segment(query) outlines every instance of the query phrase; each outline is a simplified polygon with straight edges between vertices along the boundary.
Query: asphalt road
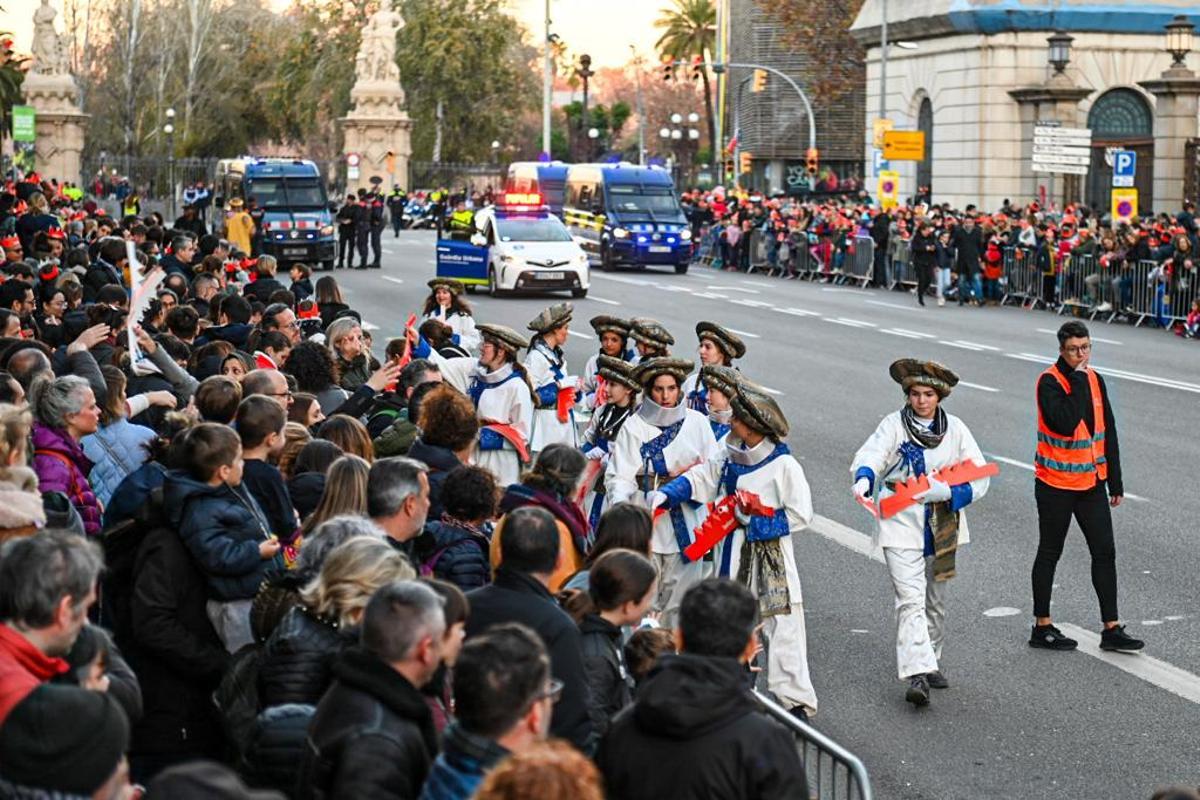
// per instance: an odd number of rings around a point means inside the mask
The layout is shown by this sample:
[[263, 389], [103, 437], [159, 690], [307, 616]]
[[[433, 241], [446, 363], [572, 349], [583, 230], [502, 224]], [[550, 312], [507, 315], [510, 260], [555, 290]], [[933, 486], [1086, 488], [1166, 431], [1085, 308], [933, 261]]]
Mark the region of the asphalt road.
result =
[[[1148, 643], [1144, 655], [1104, 655], [1091, 643], [1100, 623], [1083, 537], [1074, 529], [1058, 571], [1053, 610], [1056, 622], [1092, 632], [1077, 652], [1061, 654], [1028, 649], [1031, 600], [1028, 576], [1038, 538], [1031, 466], [1035, 437], [1034, 384], [1039, 373], [1057, 354], [1054, 330], [1062, 320], [1046, 312], [1003, 308], [918, 307], [912, 295], [746, 276], [697, 267], [682, 277], [663, 271], [593, 273], [591, 293], [579, 302], [567, 352], [575, 373], [598, 345], [585, 320], [598, 313], [656, 317], [676, 335], [676, 354], [695, 354], [694, 323], [707, 318], [743, 334], [749, 351], [740, 369], [775, 392], [793, 427], [789, 445], [805, 468], [819, 518], [795, 543], [804, 588], [810, 665], [821, 706], [816, 725], [865, 760], [879, 798], [1148, 798], [1158, 784], [1200, 784], [1200, 592], [1197, 588], [1197, 433], [1200, 429], [1200, 346], [1156, 330], [1095, 324], [1093, 362], [1105, 375], [1115, 403], [1127, 492], [1127, 502], [1115, 511], [1122, 618]], [[848, 467], [853, 453], [882, 417], [902, 405], [901, 391], [886, 374], [889, 363], [904, 355], [935, 359], [955, 368], [963, 381], [944, 406], [969, 424], [983, 450], [1002, 467], [987, 496], [969, 509], [972, 543], [959, 553], [959, 574], [950, 587], [949, 631], [944, 665], [953, 687], [934, 694], [932, 706], [918, 712], [906, 703], [894, 669], [892, 597], [886, 571], [865, 546], [873, 520], [852, 502]], [[383, 270], [333, 273], [373, 331], [378, 351], [422, 302], [434, 270], [432, 233], [404, 232], [398, 240], [386, 235]], [[476, 319], [518, 327], [564, 295], [514, 298], [471, 297]]]

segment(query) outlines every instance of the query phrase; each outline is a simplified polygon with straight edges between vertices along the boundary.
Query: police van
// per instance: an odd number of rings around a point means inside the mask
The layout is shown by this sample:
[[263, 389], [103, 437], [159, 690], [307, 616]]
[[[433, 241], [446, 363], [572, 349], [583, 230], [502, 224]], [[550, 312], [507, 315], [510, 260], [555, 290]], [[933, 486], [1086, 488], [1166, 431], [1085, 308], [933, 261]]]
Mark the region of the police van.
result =
[[259, 253], [274, 256], [281, 264], [299, 262], [332, 270], [336, 257], [336, 240], [332, 213], [319, 169], [313, 161], [299, 159], [243, 157], [218, 161], [214, 190], [216, 206], [224, 211], [235, 197], [247, 201], [253, 197], [262, 213], [258, 231]]
[[474, 216], [474, 232], [467, 238], [445, 237], [439, 233], [436, 262], [438, 277], [454, 278], [464, 283], [469, 291], [485, 286], [493, 297], [513, 292], [570, 291], [574, 298], [585, 298], [591, 285], [588, 258], [561, 220], [549, 211], [539, 194], [506, 192], [497, 205], [480, 209]]
[[505, 188], [506, 192], [529, 195], [538, 194], [549, 210], [556, 215], [561, 217], [563, 213], [563, 205], [567, 174], [569, 165], [561, 161], [549, 161], [547, 162], [514, 162], [508, 166]]
[[642, 167], [623, 162], [615, 164], [582, 164], [569, 166], [564, 204], [564, 221], [592, 260], [606, 271], [623, 264], [643, 269], [647, 266], [671, 266], [678, 274], [686, 273], [692, 254], [691, 232], [669, 172], [657, 167]]

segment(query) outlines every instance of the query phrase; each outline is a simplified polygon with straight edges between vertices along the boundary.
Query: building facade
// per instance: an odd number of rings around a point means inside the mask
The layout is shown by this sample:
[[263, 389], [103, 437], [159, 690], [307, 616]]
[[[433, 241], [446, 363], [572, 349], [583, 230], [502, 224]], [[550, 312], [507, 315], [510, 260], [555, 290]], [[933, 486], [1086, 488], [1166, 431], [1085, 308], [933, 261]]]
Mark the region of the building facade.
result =
[[[1175, 91], [1156, 85], [1173, 60], [1164, 48], [1164, 27], [1177, 14], [1200, 15], [1195, 0], [1156, 0], [1151, 4], [1120, 0], [1097, 3], [1043, 0], [866, 0], [851, 32], [867, 50], [866, 99], [862, 128], [868, 132], [879, 114], [882, 12], [888, 11], [886, 115], [898, 130], [923, 130], [926, 135], [925, 161], [895, 161], [886, 166], [899, 173], [901, 198], [911, 197], [919, 186], [930, 186], [933, 201], [996, 210], [1006, 198], [1026, 202], [1043, 196], [1058, 202], [1079, 200], [1107, 209], [1114, 147], [1138, 152], [1137, 183], [1142, 209], [1176, 210], [1181, 200], [1184, 139], [1198, 135], [1194, 109], [1183, 123], [1184, 138], [1164, 149], [1161, 138], [1178, 136], [1163, 131], [1163, 113], [1178, 113]], [[1091, 156], [1087, 176], [1071, 177], [1032, 171], [1033, 123], [1048, 122], [1092, 130]], [[1060, 75], [1049, 63], [1047, 37], [1058, 30], [1072, 35], [1069, 63]], [[874, 176], [875, 151], [868, 135], [863, 154]], [[897, 48], [897, 42], [916, 44]]]

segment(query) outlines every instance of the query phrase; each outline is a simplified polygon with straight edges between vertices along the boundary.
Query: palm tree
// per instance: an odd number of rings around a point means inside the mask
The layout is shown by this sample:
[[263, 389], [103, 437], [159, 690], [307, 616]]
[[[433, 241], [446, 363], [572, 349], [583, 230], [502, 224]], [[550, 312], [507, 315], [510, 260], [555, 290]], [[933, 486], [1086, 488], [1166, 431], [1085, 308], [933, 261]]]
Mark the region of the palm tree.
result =
[[[654, 25], [663, 31], [655, 45], [662, 56], [677, 60], [691, 60], [697, 56], [706, 63], [710, 61], [715, 48], [716, 34], [716, 11], [713, 0], [674, 0], [674, 7], [662, 11]], [[704, 92], [710, 150], [716, 159], [719, 148], [716, 138], [716, 129], [712, 87], [708, 67], [701, 70]]]

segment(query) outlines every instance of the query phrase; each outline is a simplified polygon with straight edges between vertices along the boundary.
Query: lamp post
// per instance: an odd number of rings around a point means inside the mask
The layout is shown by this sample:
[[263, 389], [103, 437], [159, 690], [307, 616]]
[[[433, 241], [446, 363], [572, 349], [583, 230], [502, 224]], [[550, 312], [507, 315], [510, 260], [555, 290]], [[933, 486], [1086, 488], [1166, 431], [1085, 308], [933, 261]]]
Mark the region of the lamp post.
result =
[[595, 158], [596, 146], [598, 140], [600, 136], [599, 128], [591, 127], [587, 130], [588, 144], [587, 160], [590, 161]]
[[[671, 153], [671, 160], [670, 164], [673, 177], [677, 177], [676, 168], [679, 157], [680, 144], [686, 141], [685, 147], [689, 153], [697, 146], [701, 135], [700, 131], [696, 126], [700, 119], [699, 114], [693, 111], [685, 116], [680, 113], [676, 112], [669, 115], [670, 126], [665, 126], [660, 129], [659, 133], [662, 140], [664, 149], [669, 149]], [[685, 120], [690, 127], [683, 129]]]
[[498, 164], [499, 152], [501, 144], [498, 140], [493, 140], [491, 143], [492, 164]]
[[1188, 21], [1187, 17], [1183, 15], [1177, 15], [1165, 26], [1166, 32], [1166, 51], [1171, 54], [1173, 61], [1171, 68], [1186, 68], [1186, 58], [1193, 45], [1194, 25]]
[[1070, 61], [1070, 50], [1074, 37], [1062, 31], [1057, 31], [1051, 36], [1047, 38], [1048, 46], [1048, 61], [1054, 69], [1056, 75], [1062, 75]]
[[166, 123], [163, 127], [163, 131], [167, 138], [169, 195], [169, 216], [172, 221], [176, 217], [175, 164], [174, 137], [175, 128], [173, 123], [176, 113], [173, 107], [168, 107], [165, 111]]

